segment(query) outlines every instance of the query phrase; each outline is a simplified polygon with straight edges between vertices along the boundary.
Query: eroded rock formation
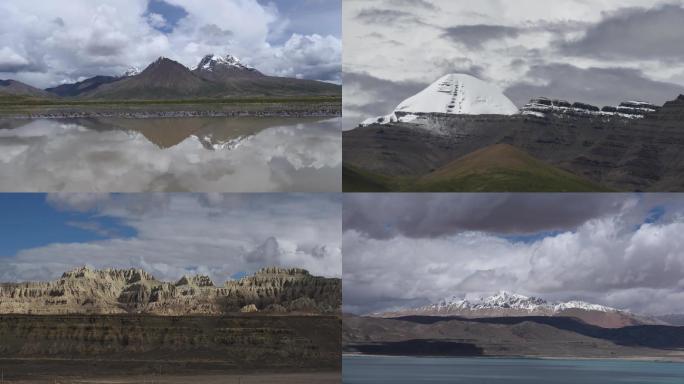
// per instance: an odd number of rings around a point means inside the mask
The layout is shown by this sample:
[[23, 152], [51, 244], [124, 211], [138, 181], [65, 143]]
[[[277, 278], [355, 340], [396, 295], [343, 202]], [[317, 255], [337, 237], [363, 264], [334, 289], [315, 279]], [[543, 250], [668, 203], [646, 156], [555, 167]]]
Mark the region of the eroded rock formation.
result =
[[217, 287], [208, 276], [184, 276], [175, 283], [160, 281], [141, 269], [115, 269], [93, 270], [84, 266], [65, 273], [56, 281], [42, 282], [8, 283], [0, 284], [0, 314], [113, 314], [138, 313], [160, 315], [218, 315], [228, 313], [238, 313], [248, 307], [250, 312], [285, 313], [333, 313], [339, 311], [341, 304], [341, 283], [339, 279], [312, 276], [306, 270], [293, 268], [264, 268], [251, 276], [229, 281]]

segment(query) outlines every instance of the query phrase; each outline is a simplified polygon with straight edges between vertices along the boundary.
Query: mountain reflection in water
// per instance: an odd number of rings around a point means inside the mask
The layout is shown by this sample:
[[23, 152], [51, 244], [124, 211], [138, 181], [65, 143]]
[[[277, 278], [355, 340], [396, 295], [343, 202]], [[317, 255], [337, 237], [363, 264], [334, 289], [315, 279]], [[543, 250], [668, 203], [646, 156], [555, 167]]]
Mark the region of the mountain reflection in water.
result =
[[104, 191], [137, 192], [151, 191], [250, 192], [290, 191], [307, 192], [335, 192], [341, 189], [341, 139], [340, 118], [325, 120], [313, 118], [248, 118], [93, 119], [45, 120], [22, 121], [18, 120], [0, 121], [0, 191]]

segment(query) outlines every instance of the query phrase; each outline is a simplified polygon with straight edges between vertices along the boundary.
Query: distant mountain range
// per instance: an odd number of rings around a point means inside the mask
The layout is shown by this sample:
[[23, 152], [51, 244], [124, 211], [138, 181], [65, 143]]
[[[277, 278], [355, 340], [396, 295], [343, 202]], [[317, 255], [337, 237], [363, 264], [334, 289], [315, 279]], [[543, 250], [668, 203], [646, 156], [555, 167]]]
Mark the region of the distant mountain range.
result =
[[503, 291], [495, 295], [472, 301], [456, 297], [446, 298], [436, 303], [420, 307], [375, 314], [371, 316], [390, 318], [410, 316], [456, 316], [468, 318], [539, 316], [578, 318], [586, 323], [606, 328], [617, 328], [634, 325], [649, 324], [660, 324], [657, 320], [633, 314], [627, 311], [576, 300], [552, 303], [538, 297], [531, 297]]
[[49, 92], [39, 89], [18, 81], [12, 80], [0, 80], [0, 96], [14, 96], [31, 97], [42, 98], [53, 97]]
[[65, 272], [59, 280], [44, 282], [7, 283], [0, 284], [0, 314], [38, 314], [45, 315], [68, 314], [143, 314], [179, 316], [186, 315], [217, 315], [229, 313], [252, 312], [277, 313], [337, 313], [341, 305], [341, 283], [339, 279], [312, 276], [304, 269], [271, 267], [262, 269], [252, 275], [236, 280], [227, 281], [224, 285], [218, 286], [207, 276], [183, 276], [175, 283], [158, 280], [142, 269], [116, 269], [94, 270], [84, 267]]
[[248, 97], [327, 96], [340, 96], [342, 86], [318, 81], [279, 77], [266, 76], [254, 68], [243, 64], [236, 58], [230, 55], [224, 56], [208, 55], [192, 70], [173, 60], [161, 57], [141, 71], [133, 66], [121, 76], [97, 76], [81, 81], [41, 90], [13, 80], [0, 81], [0, 95], [8, 95], [39, 98], [56, 97], [87, 99], [115, 99], [119, 100], [140, 99], [172, 99], [195, 98]]

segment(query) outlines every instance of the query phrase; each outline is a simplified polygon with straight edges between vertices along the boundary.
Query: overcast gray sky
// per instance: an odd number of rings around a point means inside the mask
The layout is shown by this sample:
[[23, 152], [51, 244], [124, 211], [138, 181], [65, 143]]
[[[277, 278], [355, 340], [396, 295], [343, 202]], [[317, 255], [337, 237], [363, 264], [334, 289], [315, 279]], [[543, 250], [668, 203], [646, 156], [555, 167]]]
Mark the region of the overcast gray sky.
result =
[[684, 196], [672, 194], [348, 194], [344, 196], [343, 225], [343, 286], [346, 311], [361, 313], [424, 304], [452, 296], [479, 297], [503, 290], [555, 300], [577, 299], [648, 314], [684, 313], [684, 219]]
[[45, 0], [38, 1], [3, 0], [0, 4], [0, 12], [3, 20], [0, 24], [0, 79], [16, 79], [41, 88], [98, 75], [120, 75], [130, 66], [145, 67], [159, 56], [168, 57], [190, 67], [195, 66], [205, 54], [232, 54], [267, 74], [339, 82], [341, 74], [341, 6], [339, 0], [275, 0], [271, 1], [239, 0]]
[[[186, 274], [209, 274], [218, 285], [229, 279], [252, 273], [265, 266], [302, 267], [317, 275], [341, 277], [341, 200], [339, 194], [113, 194], [76, 194], [65, 193], [40, 196], [25, 194], [0, 194], [0, 203], [11, 215], [0, 221], [3, 234], [14, 233], [0, 249], [0, 282], [56, 279], [64, 272], [83, 265], [99, 268], [143, 268], [159, 279], [174, 281]], [[16, 210], [11, 207], [25, 205], [24, 209]]]
[[684, 2], [680, 0], [568, 0], [552, 2], [545, 0], [418, 0], [345, 0], [343, 4], [343, 56], [345, 125], [350, 125], [366, 117], [387, 114], [401, 101], [447, 73], [467, 73], [497, 84], [519, 107], [535, 96], [553, 97], [602, 105], [614, 105], [627, 99], [642, 99], [661, 104], [684, 93], [684, 38]]

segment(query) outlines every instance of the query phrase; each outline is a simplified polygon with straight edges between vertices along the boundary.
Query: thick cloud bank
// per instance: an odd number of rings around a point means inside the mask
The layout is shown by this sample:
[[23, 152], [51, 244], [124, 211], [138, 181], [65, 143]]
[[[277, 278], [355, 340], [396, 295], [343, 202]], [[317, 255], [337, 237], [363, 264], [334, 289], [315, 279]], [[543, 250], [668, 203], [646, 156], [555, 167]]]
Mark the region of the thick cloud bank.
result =
[[[684, 205], [680, 196], [611, 194], [607, 195], [541, 195], [527, 194], [462, 196], [423, 194], [402, 196], [383, 196], [361, 195], [345, 196], [343, 248], [344, 286], [346, 310], [360, 313], [434, 301], [453, 295], [464, 297], [486, 295], [504, 290], [539, 296], [554, 300], [578, 299], [649, 314], [682, 313], [684, 308], [684, 241], [679, 234], [684, 230]], [[351, 217], [362, 215], [358, 221]]]
[[549, 4], [542, 0], [503, 1], [497, 0], [470, 1], [462, 0], [448, 1], [426, 0], [418, 2], [389, 0], [365, 1], [347, 0], [343, 9], [344, 35], [343, 69], [346, 89], [348, 78], [353, 88], [345, 91], [344, 106], [345, 128], [350, 128], [366, 117], [387, 114], [400, 101], [414, 94], [409, 84], [428, 84], [448, 73], [467, 73], [498, 85], [519, 107], [534, 97], [545, 96], [592, 103], [602, 106], [611, 105], [630, 99], [642, 99], [659, 103], [676, 98], [684, 89], [684, 68], [681, 64], [684, 5], [682, 0], [665, 1], [655, 0], [596, 1], [570, 0]]

